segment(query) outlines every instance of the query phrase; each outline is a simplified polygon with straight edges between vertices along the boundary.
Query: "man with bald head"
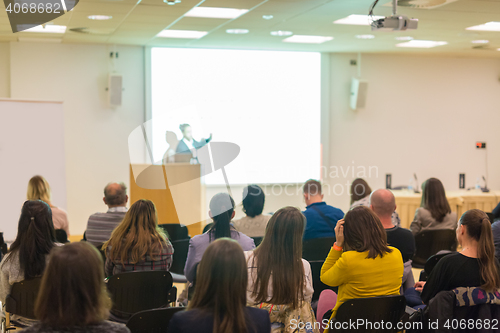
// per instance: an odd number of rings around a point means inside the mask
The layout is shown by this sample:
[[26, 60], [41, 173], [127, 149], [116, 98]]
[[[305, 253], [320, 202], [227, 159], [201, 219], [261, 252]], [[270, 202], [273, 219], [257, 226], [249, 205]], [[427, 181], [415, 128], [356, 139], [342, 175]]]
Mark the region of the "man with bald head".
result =
[[107, 213], [96, 213], [90, 216], [88, 222], [85, 234], [86, 240], [95, 246], [100, 246], [110, 238], [112, 232], [115, 228], [123, 219], [127, 211], [127, 207], [126, 206], [128, 199], [126, 192], [127, 188], [125, 184], [121, 182], [117, 183], [108, 183], [104, 189], [104, 194], [103, 201], [108, 207]]
[[415, 243], [413, 235], [409, 230], [393, 225], [391, 216], [396, 209], [395, 197], [391, 191], [384, 189], [378, 189], [370, 194], [370, 207], [379, 218], [387, 234], [387, 241], [389, 245], [397, 248], [401, 253], [403, 257], [403, 261], [406, 262], [412, 259], [415, 252]]

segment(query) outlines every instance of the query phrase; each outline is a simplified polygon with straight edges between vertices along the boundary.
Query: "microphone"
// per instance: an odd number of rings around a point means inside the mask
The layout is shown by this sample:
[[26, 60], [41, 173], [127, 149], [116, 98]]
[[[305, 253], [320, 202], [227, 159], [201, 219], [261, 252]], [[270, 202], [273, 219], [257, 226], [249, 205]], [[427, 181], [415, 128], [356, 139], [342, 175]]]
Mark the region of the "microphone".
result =
[[415, 172], [414, 174], [415, 184], [414, 193], [420, 193], [418, 181], [416, 174]]
[[484, 188], [481, 188], [482, 192], [488, 192], [490, 191], [487, 186], [487, 182], [485, 177], [483, 175], [482, 178], [484, 180], [485, 184]]

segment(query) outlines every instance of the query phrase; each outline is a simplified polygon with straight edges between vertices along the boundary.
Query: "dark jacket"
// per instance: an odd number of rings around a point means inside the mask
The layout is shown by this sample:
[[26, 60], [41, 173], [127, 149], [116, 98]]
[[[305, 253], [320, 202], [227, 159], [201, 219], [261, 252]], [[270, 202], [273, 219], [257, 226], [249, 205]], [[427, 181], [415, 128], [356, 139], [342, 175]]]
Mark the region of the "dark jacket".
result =
[[[475, 287], [471, 288], [458, 288], [451, 291], [441, 291], [433, 298], [430, 301], [424, 312], [423, 327], [423, 332], [447, 333], [454, 332], [498, 332], [500, 329], [500, 293], [486, 293], [480, 288]], [[489, 329], [484, 329], [486, 320], [490, 322]], [[469, 328], [469, 319], [471, 323]]]

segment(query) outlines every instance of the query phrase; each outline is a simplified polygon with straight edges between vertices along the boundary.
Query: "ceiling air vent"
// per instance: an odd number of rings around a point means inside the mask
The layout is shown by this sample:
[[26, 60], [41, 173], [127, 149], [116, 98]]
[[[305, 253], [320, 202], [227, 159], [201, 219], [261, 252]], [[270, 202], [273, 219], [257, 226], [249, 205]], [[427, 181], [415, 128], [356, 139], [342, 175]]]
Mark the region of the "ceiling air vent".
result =
[[70, 28], [69, 31], [77, 33], [85, 34], [100, 35], [108, 35], [112, 33], [113, 31], [113, 29], [96, 29], [84, 27], [80, 27], [76, 28]]

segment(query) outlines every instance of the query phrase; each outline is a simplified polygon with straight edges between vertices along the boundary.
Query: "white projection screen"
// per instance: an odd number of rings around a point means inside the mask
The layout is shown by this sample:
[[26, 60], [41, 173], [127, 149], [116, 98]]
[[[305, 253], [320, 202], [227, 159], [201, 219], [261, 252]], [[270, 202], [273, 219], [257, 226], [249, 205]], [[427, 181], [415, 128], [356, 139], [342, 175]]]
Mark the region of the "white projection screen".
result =
[[[169, 146], [166, 140], [166, 131], [174, 132], [178, 140], [182, 139], [179, 124], [187, 123], [191, 125], [194, 139], [199, 140], [213, 135], [212, 142], [232, 142], [240, 147], [240, 155], [225, 167], [229, 182], [233, 184], [252, 184], [301, 183], [310, 178], [320, 178], [320, 92], [321, 66], [320, 53], [301, 52], [174, 48], [151, 48], [152, 150], [154, 160], [160, 162]], [[205, 177], [205, 184], [225, 184], [221, 173], [215, 172]]]

